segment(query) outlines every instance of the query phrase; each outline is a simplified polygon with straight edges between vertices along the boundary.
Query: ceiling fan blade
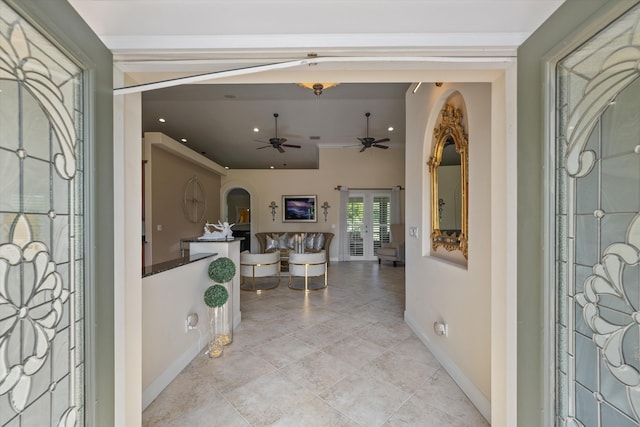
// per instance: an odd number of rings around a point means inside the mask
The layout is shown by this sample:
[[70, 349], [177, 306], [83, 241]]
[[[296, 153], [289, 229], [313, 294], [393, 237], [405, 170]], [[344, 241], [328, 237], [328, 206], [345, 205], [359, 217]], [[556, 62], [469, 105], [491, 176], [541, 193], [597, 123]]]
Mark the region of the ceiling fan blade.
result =
[[374, 144], [374, 145], [371, 146], [383, 149], [388, 149], [388, 146], [386, 146]]
[[363, 143], [365, 143], [365, 138], [356, 138]]
[[373, 141], [373, 144], [381, 143], [383, 142], [387, 142], [391, 140], [388, 138], [384, 138], [377, 140]]
[[272, 147], [270, 145], [266, 145], [266, 146], [256, 148], [258, 149], [262, 149]]
[[294, 148], [301, 148], [301, 146], [300, 145], [286, 144], [281, 144], [282, 146]]
[[278, 147], [274, 147], [281, 153], [283, 153], [286, 151], [280, 146], [276, 146]]
[[364, 146], [360, 151], [361, 152], [365, 151], [367, 147], [368, 146]]

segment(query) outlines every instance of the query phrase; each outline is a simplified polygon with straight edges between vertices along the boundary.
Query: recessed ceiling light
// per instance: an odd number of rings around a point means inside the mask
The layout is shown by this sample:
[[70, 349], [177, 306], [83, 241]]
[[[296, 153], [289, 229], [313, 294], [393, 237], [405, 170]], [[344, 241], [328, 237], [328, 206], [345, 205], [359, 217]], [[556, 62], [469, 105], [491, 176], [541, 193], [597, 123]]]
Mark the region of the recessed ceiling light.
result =
[[226, 168], [228, 171], [229, 167], [230, 166], [225, 166], [225, 170]]
[[395, 129], [391, 126], [389, 126], [388, 129], [389, 132], [391, 132]]
[[187, 141], [187, 139], [186, 138], [182, 138], [181, 141], [181, 142], [186, 143]]
[[271, 165], [270, 168], [271, 169], [275, 169], [275, 166]]
[[159, 118], [158, 121], [162, 123], [164, 123], [167, 121], [163, 118]]
[[255, 127], [253, 128], [253, 132], [257, 132], [255, 133], [259, 132], [259, 128]]

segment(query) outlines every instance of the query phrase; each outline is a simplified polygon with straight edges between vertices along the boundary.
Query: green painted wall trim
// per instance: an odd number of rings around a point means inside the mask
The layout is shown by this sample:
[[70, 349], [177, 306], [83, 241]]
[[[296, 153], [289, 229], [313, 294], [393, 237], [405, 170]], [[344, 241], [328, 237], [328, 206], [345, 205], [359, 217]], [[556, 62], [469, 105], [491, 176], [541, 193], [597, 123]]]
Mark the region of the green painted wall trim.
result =
[[113, 62], [111, 53], [66, 0], [5, 0], [7, 4], [28, 18], [33, 25], [50, 35], [65, 50], [78, 60], [87, 72], [92, 90], [85, 95], [88, 131], [94, 141], [92, 152], [88, 153], [86, 168], [93, 172], [86, 175], [85, 191], [90, 205], [87, 212], [90, 216], [87, 220], [87, 244], [92, 250], [87, 272], [93, 283], [88, 285], [86, 307], [87, 365], [86, 426], [114, 426], [114, 254], [113, 153]]
[[547, 373], [544, 363], [544, 267], [544, 189], [544, 142], [546, 137], [544, 128], [545, 76], [545, 57], [571, 43], [578, 29], [592, 23], [612, 9], [633, 6], [638, 0], [567, 0], [518, 50], [517, 120], [518, 158], [518, 248], [517, 276], [518, 350], [518, 427], [545, 426], [544, 412], [554, 408], [544, 408], [545, 396], [544, 377]]

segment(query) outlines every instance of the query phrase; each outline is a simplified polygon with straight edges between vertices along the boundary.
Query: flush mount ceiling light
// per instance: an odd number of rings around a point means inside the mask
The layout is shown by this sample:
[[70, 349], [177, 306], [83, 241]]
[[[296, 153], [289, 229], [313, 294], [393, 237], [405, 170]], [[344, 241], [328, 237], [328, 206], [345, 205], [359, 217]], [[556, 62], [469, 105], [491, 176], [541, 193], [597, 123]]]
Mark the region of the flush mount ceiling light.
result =
[[322, 93], [324, 89], [327, 89], [339, 85], [339, 83], [297, 83], [297, 85], [306, 88], [313, 90], [314, 94], [319, 97]]

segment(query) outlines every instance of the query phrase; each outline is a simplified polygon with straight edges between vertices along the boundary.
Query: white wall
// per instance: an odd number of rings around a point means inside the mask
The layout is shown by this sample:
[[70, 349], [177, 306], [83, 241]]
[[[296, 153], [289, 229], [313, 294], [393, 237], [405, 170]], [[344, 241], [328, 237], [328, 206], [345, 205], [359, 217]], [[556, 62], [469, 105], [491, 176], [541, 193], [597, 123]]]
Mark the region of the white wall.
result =
[[[142, 409], [146, 408], [173, 379], [186, 367], [205, 345], [208, 341], [208, 311], [203, 299], [204, 292], [212, 283], [208, 276], [208, 266], [215, 257], [210, 257], [160, 273], [142, 278]], [[199, 320], [196, 330], [186, 330], [186, 317], [192, 313], [197, 313]]]
[[[463, 389], [486, 418], [490, 418], [491, 382], [491, 294], [492, 287], [491, 274], [492, 262], [491, 179], [492, 175], [491, 154], [492, 137], [491, 132], [491, 83], [462, 84], [425, 85], [424, 89], [407, 96], [406, 205], [406, 227], [419, 227], [419, 238], [408, 238], [406, 245], [406, 321], [440, 361], [454, 379]], [[467, 266], [452, 262], [432, 255], [430, 245], [430, 180], [426, 163], [431, 154], [433, 129], [439, 112], [447, 97], [455, 91], [459, 91], [466, 105], [469, 141], [469, 254]], [[449, 331], [447, 338], [435, 335], [432, 326], [436, 320], [448, 323]], [[445, 251], [439, 247], [437, 255]]]
[[[330, 251], [332, 260], [338, 259], [340, 192], [335, 189], [338, 185], [354, 188], [391, 188], [399, 185], [404, 187], [405, 161], [404, 149], [396, 148], [381, 150], [370, 149], [360, 153], [357, 148], [324, 148], [319, 150], [319, 169], [315, 170], [228, 170], [221, 183], [223, 195], [231, 189], [239, 187], [246, 189], [250, 193], [251, 203], [252, 251], [256, 252], [259, 246], [254, 236], [255, 232], [276, 231], [316, 231], [331, 232], [335, 234], [331, 244]], [[282, 195], [297, 195], [316, 194], [319, 205], [327, 201], [331, 207], [328, 211], [327, 221], [325, 223], [323, 212], [319, 210], [317, 223], [282, 223]], [[278, 207], [274, 222], [268, 205], [274, 200]], [[401, 191], [401, 206], [404, 206], [404, 191]], [[402, 209], [400, 217], [404, 219], [404, 213]]]
[[[141, 198], [142, 177], [141, 164], [142, 159], [140, 136], [142, 132], [141, 99], [140, 93], [114, 97], [114, 266], [114, 362], [115, 412], [114, 417], [116, 425], [136, 426], [140, 425], [141, 415], [141, 310], [141, 281], [142, 259], [140, 243], [142, 209]], [[114, 81], [117, 88], [128, 82], [121, 71], [114, 69]]]

